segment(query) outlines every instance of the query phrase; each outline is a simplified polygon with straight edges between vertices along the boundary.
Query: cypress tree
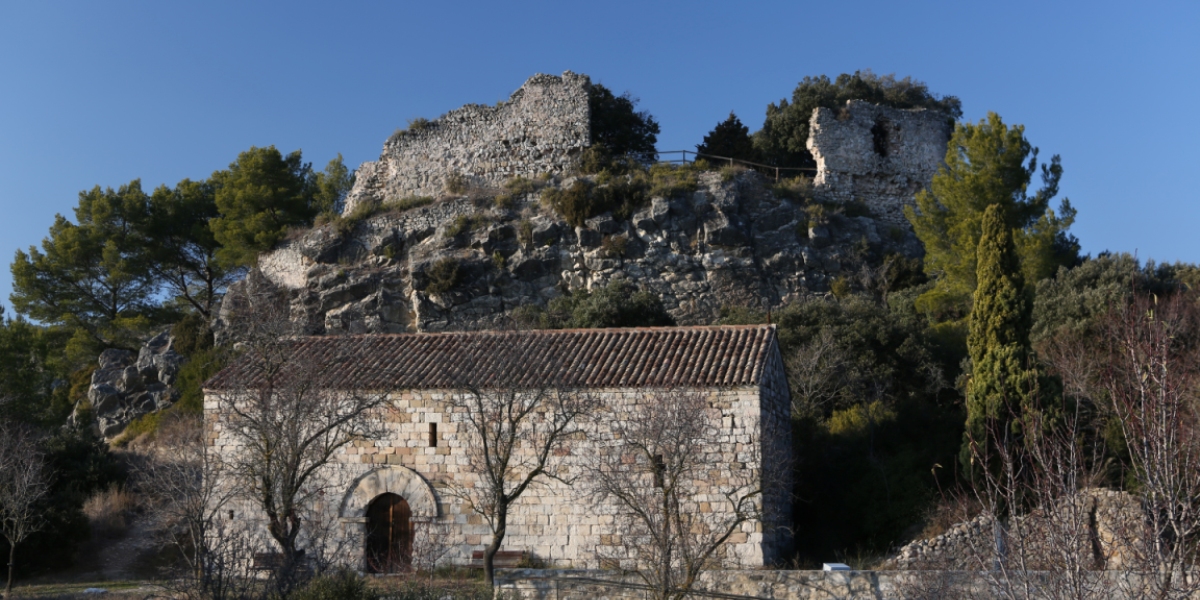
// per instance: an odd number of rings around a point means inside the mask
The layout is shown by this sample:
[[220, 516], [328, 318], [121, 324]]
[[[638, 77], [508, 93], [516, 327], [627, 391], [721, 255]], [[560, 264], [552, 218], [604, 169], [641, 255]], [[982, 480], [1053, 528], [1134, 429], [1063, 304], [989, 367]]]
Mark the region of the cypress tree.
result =
[[1032, 356], [1029, 343], [1030, 315], [1029, 301], [1023, 289], [1023, 279], [1011, 229], [1007, 221], [1003, 205], [993, 204], [985, 209], [977, 257], [977, 287], [974, 293], [974, 304], [969, 320], [968, 349], [972, 363], [972, 374], [967, 385], [967, 419], [962, 460], [968, 469], [972, 458], [970, 442], [983, 443], [989, 433], [989, 423], [1011, 428], [1015, 426], [1022, 412], [1038, 392], [1037, 370], [1031, 366]]

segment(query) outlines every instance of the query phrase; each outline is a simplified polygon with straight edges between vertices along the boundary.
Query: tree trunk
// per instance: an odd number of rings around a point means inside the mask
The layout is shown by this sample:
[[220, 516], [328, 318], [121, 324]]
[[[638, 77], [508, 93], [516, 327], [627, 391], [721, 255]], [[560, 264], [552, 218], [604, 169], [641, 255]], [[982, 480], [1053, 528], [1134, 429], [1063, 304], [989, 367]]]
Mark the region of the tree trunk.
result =
[[484, 552], [484, 558], [485, 582], [490, 586], [494, 586], [494, 557], [499, 550], [506, 533], [506, 525], [508, 504], [507, 501], [502, 500], [497, 503], [496, 526], [491, 543], [486, 548]]
[[4, 597], [6, 599], [11, 597], [11, 592], [13, 581], [15, 562], [15, 552], [16, 544], [10, 541], [10, 549], [8, 565], [8, 574]]

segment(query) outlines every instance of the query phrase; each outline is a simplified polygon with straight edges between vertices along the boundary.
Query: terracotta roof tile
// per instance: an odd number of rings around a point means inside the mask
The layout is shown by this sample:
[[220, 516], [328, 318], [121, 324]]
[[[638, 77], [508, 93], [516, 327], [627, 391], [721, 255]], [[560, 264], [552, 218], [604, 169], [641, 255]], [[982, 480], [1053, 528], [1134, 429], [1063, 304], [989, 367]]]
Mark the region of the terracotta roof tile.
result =
[[[532, 388], [549, 385], [567, 387], [621, 387], [734, 386], [759, 384], [775, 335], [774, 325], [551, 330], [516, 332], [483, 332], [322, 336], [295, 338], [297, 364], [322, 365], [321, 383], [331, 389], [448, 389], [467, 386]], [[246, 354], [208, 381], [205, 389], [220, 390], [257, 385], [255, 364]]]

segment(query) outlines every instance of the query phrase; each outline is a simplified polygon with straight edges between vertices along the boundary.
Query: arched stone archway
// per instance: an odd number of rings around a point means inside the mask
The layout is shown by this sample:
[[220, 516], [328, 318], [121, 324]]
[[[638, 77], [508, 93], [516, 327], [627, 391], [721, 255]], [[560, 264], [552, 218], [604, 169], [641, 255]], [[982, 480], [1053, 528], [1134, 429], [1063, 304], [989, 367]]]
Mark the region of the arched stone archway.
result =
[[389, 493], [403, 497], [407, 502], [413, 519], [431, 519], [439, 516], [436, 496], [432, 488], [425, 479], [412, 469], [395, 465], [376, 467], [355, 480], [347, 491], [340, 508], [339, 515], [344, 520], [363, 522], [367, 515], [367, 510], [372, 501], [382, 494]]

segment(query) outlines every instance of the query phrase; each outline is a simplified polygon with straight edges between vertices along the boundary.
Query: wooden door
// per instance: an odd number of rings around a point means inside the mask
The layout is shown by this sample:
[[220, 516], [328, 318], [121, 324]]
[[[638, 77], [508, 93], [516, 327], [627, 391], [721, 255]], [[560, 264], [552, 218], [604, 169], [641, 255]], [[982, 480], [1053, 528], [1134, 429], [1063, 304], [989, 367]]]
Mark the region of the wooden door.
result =
[[394, 573], [408, 570], [411, 564], [412, 542], [412, 531], [411, 512], [407, 501], [399, 495], [386, 492], [373, 500], [367, 510], [366, 562], [368, 572], [377, 573]]

